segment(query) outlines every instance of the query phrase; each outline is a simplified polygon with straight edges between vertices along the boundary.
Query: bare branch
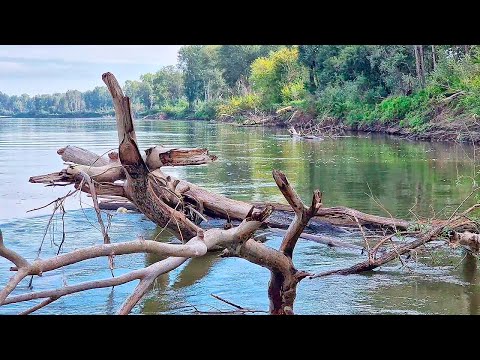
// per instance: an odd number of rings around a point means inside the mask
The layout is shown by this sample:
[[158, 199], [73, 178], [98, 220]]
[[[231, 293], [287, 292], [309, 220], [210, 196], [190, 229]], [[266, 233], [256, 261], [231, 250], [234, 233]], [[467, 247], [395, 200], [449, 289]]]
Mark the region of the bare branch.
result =
[[12, 276], [7, 284], [0, 292], [0, 305], [3, 305], [5, 300], [7, 297], [24, 278], [28, 275], [29, 275], [29, 271], [28, 267], [23, 267], [19, 268], [17, 273], [16, 273]]
[[277, 185], [287, 201], [291, 206], [295, 212], [295, 217], [286, 232], [279, 250], [292, 259], [294, 248], [299, 237], [311, 218], [315, 215], [322, 205], [321, 193], [319, 190], [315, 190], [312, 198], [312, 203], [309, 209], [307, 208], [297, 193], [289, 183], [285, 175], [280, 170], [273, 170], [273, 176]]
[[114, 75], [109, 72], [102, 74], [102, 79], [106, 85], [112, 97], [116, 116], [119, 145], [124, 139], [126, 134], [128, 133], [131, 139], [137, 144], [137, 140], [130, 111], [130, 106], [128, 98], [124, 96], [122, 89]]
[[71, 162], [76, 164], [92, 166], [99, 167], [109, 165], [112, 160], [110, 156], [108, 158], [106, 157], [100, 156], [85, 149], [79, 147], [73, 146], [68, 145], [67, 147], [61, 148], [57, 150], [57, 154], [61, 155], [62, 160], [66, 162]]
[[29, 265], [28, 261], [20, 255], [16, 253], [16, 252], [5, 247], [4, 244], [3, 235], [1, 229], [0, 230], [0, 255], [13, 263], [19, 268], [24, 267]]
[[209, 294], [216, 299], [228, 304], [234, 307], [239, 310], [244, 310], [246, 309], [229, 301], [224, 299], [219, 296], [214, 294]]
[[51, 297], [34, 306], [18, 314], [21, 315], [28, 315], [46, 306], [56, 300], [56, 298]]

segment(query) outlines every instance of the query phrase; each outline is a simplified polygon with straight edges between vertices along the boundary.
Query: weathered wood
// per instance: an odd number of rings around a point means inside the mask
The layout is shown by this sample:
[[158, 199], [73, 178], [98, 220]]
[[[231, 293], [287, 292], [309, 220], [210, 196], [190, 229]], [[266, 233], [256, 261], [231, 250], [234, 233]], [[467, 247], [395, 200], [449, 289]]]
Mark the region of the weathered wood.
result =
[[116, 162], [112, 162], [111, 164], [106, 165], [97, 167], [93, 167], [85, 165], [71, 165], [66, 168], [66, 172], [74, 177], [80, 173], [84, 173], [90, 176], [91, 179], [98, 183], [102, 182], [106, 182], [113, 183], [118, 180], [122, 180], [125, 179], [125, 173], [121, 164]]
[[108, 156], [100, 156], [88, 150], [75, 146], [68, 145], [68, 146], [58, 149], [57, 152], [61, 157], [63, 161], [79, 164], [97, 167], [108, 165], [112, 162], [118, 161], [118, 153], [113, 151], [108, 154]]
[[106, 73], [101, 76], [114, 100], [117, 123], [117, 129], [120, 143], [119, 148], [119, 156], [121, 164], [125, 172], [126, 180], [124, 184], [125, 196], [147, 217], [161, 227], [166, 227], [180, 238], [185, 241], [194, 237], [200, 229], [183, 214], [168, 205], [155, 193], [154, 188], [157, 185], [142, 157], [136, 142], [136, 137], [130, 107], [129, 98], [124, 96], [121, 88], [114, 76], [110, 73]]
[[396, 246], [390, 251], [386, 252], [378, 258], [372, 259], [370, 256], [368, 260], [359, 263], [347, 268], [340, 269], [329, 271], [312, 276], [312, 278], [329, 276], [330, 275], [346, 275], [370, 271], [383, 265], [435, 239], [443, 230], [447, 226], [453, 221], [451, 220], [445, 222], [441, 225], [435, 227], [431, 230], [412, 241], [400, 246]]
[[[273, 205], [275, 210], [273, 214], [266, 222], [270, 226], [283, 228], [290, 224], [290, 219], [286, 221], [282, 212], [293, 212], [292, 207], [286, 204], [258, 202], [252, 203], [231, 199], [219, 194], [213, 193], [196, 185], [186, 181], [170, 176], [172, 182], [179, 181], [176, 190], [184, 196], [186, 201], [195, 204], [200, 203], [203, 209], [207, 215], [214, 217], [236, 220], [243, 220], [252, 206], [262, 208], [269, 204]], [[310, 223], [313, 227], [316, 223], [320, 226], [327, 224], [335, 226], [342, 226], [357, 227], [355, 216], [362, 225], [373, 227], [385, 227], [398, 230], [406, 230], [412, 223], [405, 220], [374, 215], [364, 213], [357, 210], [345, 207], [322, 207]], [[39, 176], [30, 178], [32, 182], [47, 182], [58, 181], [69, 182], [64, 176], [52, 177], [46, 177]], [[162, 182], [167, 182], [168, 175], [164, 173], [161, 169], [156, 169], [150, 173]], [[155, 152], [152, 151], [147, 158], [147, 162], [152, 161], [149, 168], [159, 166], [160, 162], [153, 162], [152, 158], [152, 154], [156, 152], [160, 153], [165, 148], [159, 147], [154, 147]], [[95, 171], [91, 169], [87, 173], [95, 178]], [[90, 153], [91, 157], [99, 158], [97, 154]], [[77, 155], [72, 150], [71, 155]], [[67, 162], [73, 160], [67, 158]], [[191, 149], [195, 151], [200, 149]], [[116, 176], [122, 175], [117, 173]]]
[[174, 166], [197, 165], [206, 164], [215, 161], [218, 157], [209, 154], [207, 149], [193, 148], [169, 148], [161, 146], [156, 146], [145, 150], [146, 156], [146, 163], [150, 170], [158, 169], [163, 166]]
[[289, 267], [280, 271], [276, 270], [271, 270], [271, 277], [268, 292], [270, 300], [270, 314], [285, 315], [293, 314], [293, 307], [296, 296], [296, 289], [299, 282], [303, 278], [295, 268], [293, 264], [293, 252], [297, 242], [305, 227], [311, 218], [315, 215], [322, 205], [320, 190], [314, 190], [310, 208], [306, 206], [289, 182], [287, 178], [281, 171], [273, 170], [272, 175], [278, 187], [295, 213], [294, 218], [284, 235], [279, 251], [288, 258]]
[[139, 211], [138, 209], [133, 203], [129, 202], [123, 202], [111, 200], [107, 200], [103, 201], [99, 201], [99, 208], [103, 210], [116, 210], [120, 208], [124, 208], [130, 211], [140, 212]]
[[[7, 285], [0, 292], [0, 305], [45, 298], [51, 298], [55, 300], [63, 296], [81, 291], [118, 285], [135, 280], [140, 280], [139, 284], [132, 295], [127, 299], [119, 310], [119, 314], [127, 314], [135, 306], [158, 276], [179, 266], [189, 258], [201, 256], [205, 254], [207, 250], [218, 245], [225, 245], [235, 243], [242, 243], [249, 239], [260, 226], [265, 219], [271, 212], [271, 207], [261, 211], [251, 212], [248, 217], [238, 226], [227, 230], [215, 229], [204, 231], [200, 229], [198, 234], [184, 245], [173, 245], [150, 240], [138, 239], [134, 241], [110, 244], [97, 245], [77, 250], [48, 259], [37, 259], [31, 263], [13, 251], [8, 249], [4, 246], [2, 234], [0, 230], [0, 256], [4, 257], [13, 262], [17, 267], [11, 270], [16, 272]], [[133, 271], [127, 274], [108, 279], [91, 281], [69, 286], [65, 286], [58, 289], [27, 293], [6, 298], [22, 279], [29, 275], [40, 275], [45, 272], [51, 271], [81, 261], [103, 256], [127, 254], [133, 253], [154, 253], [164, 256], [172, 256], [164, 260], [159, 261], [143, 269]], [[46, 301], [43, 306], [37, 306], [34, 311], [51, 303]]]
[[117, 131], [119, 144], [121, 144], [127, 133], [132, 141], [137, 145], [137, 140], [130, 108], [130, 102], [128, 98], [124, 96], [123, 91], [117, 80], [113, 74], [109, 72], [102, 74], [102, 79], [107, 86], [111, 94], [114, 106], [117, 125]]

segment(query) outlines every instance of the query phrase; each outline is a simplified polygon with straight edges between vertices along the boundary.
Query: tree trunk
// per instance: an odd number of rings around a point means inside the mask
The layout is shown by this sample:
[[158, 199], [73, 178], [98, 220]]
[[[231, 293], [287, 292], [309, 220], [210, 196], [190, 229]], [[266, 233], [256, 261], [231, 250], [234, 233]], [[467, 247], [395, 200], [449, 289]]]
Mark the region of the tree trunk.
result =
[[431, 45], [432, 57], [432, 66], [434, 71], [436, 68], [437, 63], [436, 60], [436, 54], [435, 45]]
[[425, 84], [424, 62], [423, 59], [423, 45], [414, 45], [414, 50], [416, 62], [416, 68], [417, 78], [421, 87], [423, 88]]

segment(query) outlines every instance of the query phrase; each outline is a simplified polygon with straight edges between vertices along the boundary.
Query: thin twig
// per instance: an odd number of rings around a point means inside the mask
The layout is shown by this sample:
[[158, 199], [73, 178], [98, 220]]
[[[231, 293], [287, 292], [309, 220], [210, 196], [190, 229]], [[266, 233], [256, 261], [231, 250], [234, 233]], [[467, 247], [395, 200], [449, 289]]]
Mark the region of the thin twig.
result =
[[[477, 191], [480, 187], [477, 187], [470, 192], [470, 193], [460, 204], [454, 211], [451, 215], [447, 221], [449, 221], [453, 218], [464, 203]], [[473, 206], [467, 210], [469, 213], [472, 209], [473, 210]]]
[[212, 293], [210, 295], [216, 299], [226, 303], [240, 310], [246, 310], [246, 309], [240, 306], [222, 298], [219, 296]]

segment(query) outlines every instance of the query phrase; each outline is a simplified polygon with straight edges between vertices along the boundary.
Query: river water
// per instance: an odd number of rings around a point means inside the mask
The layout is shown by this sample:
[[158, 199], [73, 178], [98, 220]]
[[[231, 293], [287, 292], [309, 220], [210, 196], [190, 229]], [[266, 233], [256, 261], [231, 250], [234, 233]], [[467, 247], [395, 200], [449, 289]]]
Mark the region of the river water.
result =
[[[157, 144], [187, 147], [206, 147], [219, 158], [216, 163], [197, 167], [165, 168], [166, 172], [232, 198], [253, 201], [284, 201], [271, 176], [272, 168], [283, 170], [300, 195], [307, 201], [316, 187], [323, 191], [324, 206], [344, 205], [370, 213], [388, 216], [383, 207], [396, 217], [429, 216], [447, 216], [472, 191], [472, 180], [476, 172], [474, 149], [467, 145], [415, 142], [381, 136], [360, 136], [320, 141], [300, 141], [292, 139], [282, 129], [244, 128], [206, 122], [162, 121], [138, 120], [135, 126], [141, 149]], [[480, 312], [480, 278], [474, 258], [464, 256], [460, 250], [448, 250], [428, 254], [404, 267], [399, 263], [393, 263], [369, 274], [331, 277], [301, 281], [294, 310], [299, 314], [363, 314], [380, 313], [435, 314], [476, 314]], [[111, 119], [2, 119], [0, 123], [0, 225], [6, 245], [29, 259], [36, 259], [53, 206], [33, 212], [27, 210], [39, 207], [67, 193], [67, 187], [46, 187], [28, 182], [28, 177], [60, 170], [63, 165], [55, 150], [70, 143], [101, 154], [117, 147], [115, 121]], [[229, 306], [211, 297], [212, 292], [244, 307], [267, 311], [268, 307], [267, 287], [269, 271], [241, 259], [221, 258], [214, 253], [191, 260], [175, 270], [158, 278], [154, 287], [132, 312], [139, 314], [188, 314], [194, 311], [192, 305], [201, 311], [232, 310]], [[113, 314], [137, 284], [132, 283], [113, 288], [94, 290], [65, 297], [36, 312], [42, 314]], [[88, 197], [67, 199], [65, 218], [65, 240], [62, 252], [103, 242]], [[317, 272], [343, 267], [364, 260], [365, 256], [354, 250], [337, 249], [301, 240], [295, 250], [295, 263], [299, 269]], [[33, 278], [34, 291], [111, 276], [106, 259], [94, 259]], [[128, 241], [139, 235], [152, 239], [159, 230], [141, 214], [113, 214], [110, 232], [112, 241]], [[145, 266], [157, 260], [155, 256], [139, 254], [115, 257], [115, 276]], [[40, 257], [45, 258], [56, 254], [62, 233], [62, 218], [56, 215], [41, 247]], [[0, 286], [4, 285], [11, 275], [9, 262], [0, 257]], [[18, 313], [36, 302], [0, 307], [0, 314]], [[269, 234], [267, 246], [278, 247], [281, 239]], [[341, 240], [362, 244], [361, 238], [346, 234]], [[13, 294], [30, 291], [26, 279]], [[158, 239], [167, 242], [173, 238], [163, 232]]]

